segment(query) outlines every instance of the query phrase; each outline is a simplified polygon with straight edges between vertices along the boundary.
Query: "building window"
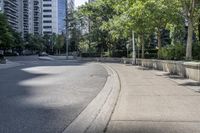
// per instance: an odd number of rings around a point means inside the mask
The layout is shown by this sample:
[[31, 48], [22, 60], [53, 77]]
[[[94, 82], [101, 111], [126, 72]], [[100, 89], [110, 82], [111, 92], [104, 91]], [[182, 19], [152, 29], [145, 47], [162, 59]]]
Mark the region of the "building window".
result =
[[52, 23], [52, 21], [50, 20], [44, 20], [43, 23]]
[[53, 5], [49, 4], [43, 4], [43, 7], [51, 7]]
[[47, 10], [43, 10], [43, 12], [52, 12], [52, 10], [46, 9]]
[[43, 26], [44, 29], [48, 29], [52, 28], [52, 26]]
[[51, 15], [43, 15], [44, 18], [51, 18], [53, 16]]

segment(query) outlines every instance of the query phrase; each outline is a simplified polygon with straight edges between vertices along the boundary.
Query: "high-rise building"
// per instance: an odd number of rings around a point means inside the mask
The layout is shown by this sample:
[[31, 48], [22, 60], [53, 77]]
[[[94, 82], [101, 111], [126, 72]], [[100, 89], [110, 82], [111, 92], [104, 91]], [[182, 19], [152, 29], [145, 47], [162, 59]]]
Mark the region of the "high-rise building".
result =
[[45, 34], [54, 34], [52, 33], [58, 34], [58, 0], [43, 0], [42, 5], [42, 33]]
[[3, 4], [4, 4], [3, 0], [0, 0], [0, 12], [3, 11]]
[[18, 9], [18, 4], [19, 6], [18, 0], [3, 0], [1, 1], [2, 5], [1, 3], [2, 6], [3, 4], [2, 9], [8, 20], [8, 22], [14, 30], [19, 31], [19, 26], [18, 28], [19, 23], [19, 19], [18, 14], [19, 16], [18, 12], [19, 14]]
[[92, 2], [96, 0], [88, 0], [88, 2]]
[[21, 26], [23, 35], [32, 34], [41, 34], [42, 30], [42, 23], [41, 19], [42, 21], [41, 8], [41, 4], [42, 4], [41, 0], [23, 0], [21, 3], [21, 9], [23, 9], [19, 12], [21, 12], [19, 16], [21, 20]]
[[16, 31], [22, 33], [22, 35], [23, 37], [27, 35], [28, 34], [41, 34], [41, 1], [43, 0], [0, 0], [0, 6], [1, 11], [3, 11], [6, 16], [11, 27]]
[[[66, 14], [70, 15], [74, 9], [74, 0], [0, 0], [0, 11], [3, 11], [7, 18], [9, 23], [13, 29], [21, 33], [22, 33], [23, 37], [26, 37], [26, 35], [31, 34], [53, 34], [53, 33], [57, 34], [61, 33], [66, 32]], [[68, 5], [68, 13], [66, 13], [66, 8]]]
[[58, 33], [61, 34], [66, 32], [66, 20], [65, 17], [66, 19], [66, 14], [67, 0], [59, 0], [58, 7]]

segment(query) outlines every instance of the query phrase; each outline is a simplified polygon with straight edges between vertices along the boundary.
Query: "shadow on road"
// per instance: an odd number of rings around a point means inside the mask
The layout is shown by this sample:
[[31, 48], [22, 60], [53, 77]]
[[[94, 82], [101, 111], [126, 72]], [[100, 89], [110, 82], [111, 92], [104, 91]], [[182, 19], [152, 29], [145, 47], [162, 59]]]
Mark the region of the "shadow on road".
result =
[[[82, 76], [77, 73], [76, 72], [76, 76], [69, 72], [69, 76], [66, 81], [69, 84], [63, 84], [64, 81], [60, 79], [68, 75], [61, 75], [67, 70], [65, 70], [68, 65], [70, 70], [78, 71], [79, 69], [84, 70], [88, 69], [82, 69], [86, 62], [70, 62], [72, 63], [60, 62], [58, 63], [45, 61], [45, 63], [32, 64], [19, 67], [0, 70], [0, 132], [5, 133], [49, 133], [62, 132], [67, 125], [79, 114], [92, 99], [96, 96], [103, 86], [105, 81], [102, 79], [107, 76], [101, 77], [102, 81], [103, 82], [99, 83], [95, 80], [92, 82], [96, 82], [96, 85], [92, 84], [87, 86], [82, 83], [80, 82], [85, 78], [81, 76], [90, 77], [85, 72]], [[73, 78], [77, 76], [82, 77], [76, 81], [70, 80], [70, 76]], [[64, 88], [68, 85], [74, 86], [75, 90], [70, 89], [68, 90]], [[80, 90], [80, 86], [76, 85], [79, 81], [81, 86], [83, 84], [83, 90]], [[59, 71], [54, 72], [54, 69], [63, 69]], [[96, 88], [92, 90], [87, 89], [95, 86]], [[43, 70], [38, 72], [37, 69], [41, 69]], [[90, 81], [86, 80], [85, 83]], [[69, 83], [71, 81], [74, 83]], [[70, 93], [73, 95], [68, 95]], [[75, 69], [75, 67], [79, 67]], [[82, 94], [86, 94], [82, 96]]]

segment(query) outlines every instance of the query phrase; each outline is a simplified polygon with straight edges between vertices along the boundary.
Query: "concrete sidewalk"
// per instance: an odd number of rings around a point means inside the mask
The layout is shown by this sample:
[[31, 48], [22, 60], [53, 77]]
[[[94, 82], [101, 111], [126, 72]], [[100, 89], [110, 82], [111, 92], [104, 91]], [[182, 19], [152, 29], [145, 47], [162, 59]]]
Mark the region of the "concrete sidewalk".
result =
[[120, 77], [121, 83], [121, 92], [114, 112], [107, 128], [107, 133], [200, 133], [200, 94], [190, 89], [183, 84], [179, 84], [170, 79], [155, 73], [155, 71], [149, 70], [143, 70], [136, 66], [132, 66], [117, 64], [108, 64], [117, 71]]

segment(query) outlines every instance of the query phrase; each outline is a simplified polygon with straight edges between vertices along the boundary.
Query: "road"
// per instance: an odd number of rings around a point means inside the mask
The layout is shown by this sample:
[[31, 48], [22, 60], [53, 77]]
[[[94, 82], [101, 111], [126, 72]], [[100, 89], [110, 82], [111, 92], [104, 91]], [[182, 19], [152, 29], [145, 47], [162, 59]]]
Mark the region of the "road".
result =
[[19, 62], [24, 65], [18, 67], [5, 69], [0, 70], [0, 133], [61, 133], [84, 109], [96, 96], [101, 90], [104, 86], [108, 75], [105, 69], [100, 65], [92, 63], [85, 63], [70, 61], [72, 62], [64, 61], [43, 61], [39, 60], [34, 56], [25, 57], [9, 58], [10, 60]]

